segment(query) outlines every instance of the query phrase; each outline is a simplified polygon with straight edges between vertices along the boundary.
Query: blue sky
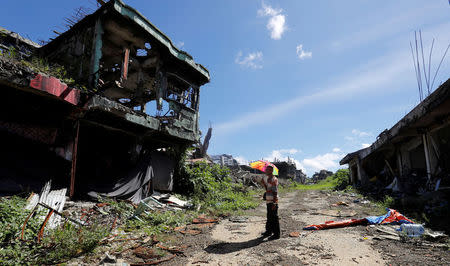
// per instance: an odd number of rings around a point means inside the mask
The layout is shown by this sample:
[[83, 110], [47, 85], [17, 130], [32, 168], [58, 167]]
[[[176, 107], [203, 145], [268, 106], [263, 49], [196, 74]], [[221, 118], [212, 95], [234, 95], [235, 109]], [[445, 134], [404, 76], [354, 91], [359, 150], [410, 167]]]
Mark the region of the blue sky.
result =
[[[427, 56], [435, 37], [431, 67], [432, 75], [450, 41], [450, 6], [448, 0], [377, 0], [320, 1], [200, 0], [170, 0], [162, 1], [124, 0], [126, 4], [134, 7], [171, 38], [177, 46], [193, 55], [194, 59], [208, 68], [212, 81], [201, 89], [200, 120], [201, 130], [205, 133], [210, 122], [214, 128], [208, 154], [231, 154], [243, 162], [260, 159], [285, 159], [289, 156], [309, 175], [321, 169], [335, 170], [339, 168], [338, 161], [346, 154], [373, 142], [381, 131], [391, 127], [420, 102], [409, 42], [414, 40], [414, 30], [421, 30], [424, 43], [424, 51]], [[72, 14], [74, 9], [81, 6], [95, 8], [95, 0], [61, 1], [26, 1], [4, 1], [0, 10], [0, 25], [33, 40], [46, 40], [54, 35], [53, 30], [61, 31], [64, 19]], [[450, 77], [450, 55], [446, 56], [436, 79], [433, 89]]]

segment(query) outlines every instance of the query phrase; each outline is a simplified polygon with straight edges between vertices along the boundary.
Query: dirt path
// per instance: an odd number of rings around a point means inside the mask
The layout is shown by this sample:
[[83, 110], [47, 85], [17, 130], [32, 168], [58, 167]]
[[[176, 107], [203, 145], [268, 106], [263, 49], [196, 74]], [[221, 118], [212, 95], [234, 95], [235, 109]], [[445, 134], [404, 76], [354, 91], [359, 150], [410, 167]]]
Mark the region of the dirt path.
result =
[[[259, 208], [248, 212], [242, 217], [233, 217], [223, 220], [209, 232], [195, 237], [186, 237], [182, 241], [190, 247], [185, 252], [186, 257], [167, 262], [167, 265], [298, 265], [355, 265], [359, 264], [368, 265], [382, 265], [387, 264], [382, 255], [371, 246], [371, 241], [364, 237], [363, 230], [355, 227], [318, 231], [302, 231], [303, 227], [308, 224], [321, 223], [328, 220], [343, 219], [325, 215], [339, 212], [330, 207], [332, 201], [336, 201], [324, 192], [318, 191], [308, 191], [302, 192], [298, 191], [284, 195], [280, 200], [280, 220], [282, 231], [281, 239], [270, 241], [260, 238], [260, 234], [264, 231], [265, 221], [265, 204], [261, 204]], [[341, 214], [349, 213], [357, 216], [365, 215], [360, 213], [352, 212], [337, 206]], [[300, 232], [300, 237], [290, 237], [289, 234], [295, 231]]]

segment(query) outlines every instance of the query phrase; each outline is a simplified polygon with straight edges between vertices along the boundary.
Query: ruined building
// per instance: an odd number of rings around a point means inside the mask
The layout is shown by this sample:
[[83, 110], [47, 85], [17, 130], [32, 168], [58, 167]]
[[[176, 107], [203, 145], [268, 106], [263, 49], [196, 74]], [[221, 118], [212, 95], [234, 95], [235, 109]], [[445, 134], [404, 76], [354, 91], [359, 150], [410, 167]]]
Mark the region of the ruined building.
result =
[[296, 165], [294, 161], [288, 157], [289, 158], [285, 161], [281, 161], [276, 158], [274, 158], [274, 162], [272, 162], [279, 170], [279, 178], [291, 179], [292, 180], [296, 178], [297, 174], [296, 169]]
[[368, 188], [379, 187], [389, 189], [395, 192], [413, 193], [448, 189], [450, 184], [450, 78], [420, 103], [390, 129], [381, 132], [374, 143], [368, 147], [348, 154], [340, 161], [340, 165], [349, 164], [351, 182]]
[[315, 173], [311, 178], [314, 183], [316, 183], [322, 180], [324, 180], [328, 177], [334, 174], [333, 173], [333, 172], [325, 170], [320, 170], [320, 171]]
[[194, 61], [192, 56], [174, 46], [171, 40], [140, 13], [119, 0], [111, 0], [94, 12], [75, 23], [68, 30], [41, 47], [3, 28], [0, 33], [0, 84], [4, 101], [1, 106], [0, 132], [3, 158], [0, 168], [0, 193], [15, 193], [25, 190], [38, 190], [47, 180], [52, 179], [55, 185], [69, 188], [70, 196], [105, 195], [137, 199], [148, 194], [153, 189], [172, 190], [174, 185], [172, 178], [177, 158], [184, 149], [199, 140], [199, 105], [200, 87], [211, 80], [207, 69]]
[[294, 181], [299, 182], [297, 183], [305, 184], [307, 179], [307, 175], [300, 169], [296, 170], [295, 171], [295, 176]]
[[232, 155], [224, 154], [220, 155], [212, 155], [211, 158], [213, 162], [213, 163], [218, 164], [222, 166], [233, 167], [238, 166], [239, 164], [236, 159], [234, 159]]

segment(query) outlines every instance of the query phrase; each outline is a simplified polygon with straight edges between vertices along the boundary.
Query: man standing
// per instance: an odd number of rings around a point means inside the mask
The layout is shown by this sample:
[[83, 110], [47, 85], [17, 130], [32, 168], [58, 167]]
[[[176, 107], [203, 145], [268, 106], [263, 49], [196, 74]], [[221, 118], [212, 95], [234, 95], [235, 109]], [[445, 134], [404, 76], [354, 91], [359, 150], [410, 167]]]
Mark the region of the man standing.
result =
[[278, 180], [273, 174], [273, 166], [267, 166], [265, 172], [266, 175], [268, 176], [267, 183], [263, 182], [265, 186], [266, 190], [265, 194], [267, 206], [267, 212], [266, 231], [261, 235], [266, 236], [270, 236], [267, 240], [274, 240], [280, 238], [280, 230], [278, 214]]

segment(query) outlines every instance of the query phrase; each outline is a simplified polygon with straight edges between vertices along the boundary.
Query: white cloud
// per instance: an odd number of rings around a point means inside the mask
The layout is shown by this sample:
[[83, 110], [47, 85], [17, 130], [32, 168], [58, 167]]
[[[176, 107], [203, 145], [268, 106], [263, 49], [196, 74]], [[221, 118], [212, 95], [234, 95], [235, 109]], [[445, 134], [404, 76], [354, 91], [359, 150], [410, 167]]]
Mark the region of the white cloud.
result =
[[362, 143], [361, 146], [362, 148], [366, 148], [371, 146], [371, 144], [366, 143]]
[[[410, 79], [412, 73], [411, 71], [410, 56], [405, 48], [405, 50], [395, 51], [380, 58], [377, 58], [362, 67], [360, 66], [346, 76], [342, 76], [342, 82], [334, 82], [327, 86], [323, 89], [309, 95], [302, 95], [297, 97], [289, 96], [286, 100], [263, 109], [251, 111], [245, 114], [241, 114], [237, 117], [233, 117], [230, 121], [219, 123], [216, 127], [216, 135], [233, 132], [256, 125], [272, 121], [283, 115], [291, 113], [296, 110], [307, 105], [313, 105], [318, 103], [335, 102], [339, 100], [348, 100], [369, 93], [377, 94], [391, 92], [394, 84], [400, 84]], [[260, 119], [262, 117], [266, 118], [264, 120]], [[306, 88], [301, 89], [306, 91]]]
[[249, 53], [247, 56], [243, 57], [243, 53], [240, 51], [237, 55], [235, 60], [235, 64], [236, 63], [242, 66], [254, 69], [261, 69], [262, 67], [262, 62], [263, 56], [262, 52], [258, 51], [259, 52]]
[[365, 137], [372, 136], [372, 133], [361, 131], [357, 129], [353, 129], [352, 132], [352, 134], [357, 136], [360, 137]]
[[249, 162], [245, 157], [241, 156], [236, 156], [238, 157], [232, 157], [241, 165], [248, 165], [249, 163]]
[[286, 18], [284, 14], [282, 14], [283, 10], [281, 9], [275, 9], [270, 6], [265, 4], [266, 3], [262, 3], [262, 8], [258, 11], [258, 15], [263, 16], [268, 16], [269, 20], [266, 26], [267, 28], [270, 32], [271, 38], [276, 40], [281, 39], [282, 36], [286, 29]]
[[341, 151], [341, 149], [336, 147], [335, 149], [334, 147], [332, 151], [336, 153]]
[[296, 47], [296, 52], [299, 59], [302, 60], [307, 58], [311, 58], [312, 56], [312, 52], [307, 52], [303, 50], [303, 46], [304, 45], [300, 44]]
[[332, 170], [338, 167], [339, 167], [339, 165], [338, 160], [342, 158], [342, 154], [334, 153], [326, 153], [322, 155], [318, 155], [312, 158], [307, 158], [302, 160], [302, 164], [307, 168], [309, 168], [315, 171], [319, 171], [324, 169], [328, 170]]
[[273, 150], [270, 155], [265, 157], [266, 160], [268, 160], [272, 161], [276, 159], [281, 160], [287, 160], [288, 156], [291, 156], [297, 153], [299, 151], [296, 149], [281, 149], [279, 150]]

